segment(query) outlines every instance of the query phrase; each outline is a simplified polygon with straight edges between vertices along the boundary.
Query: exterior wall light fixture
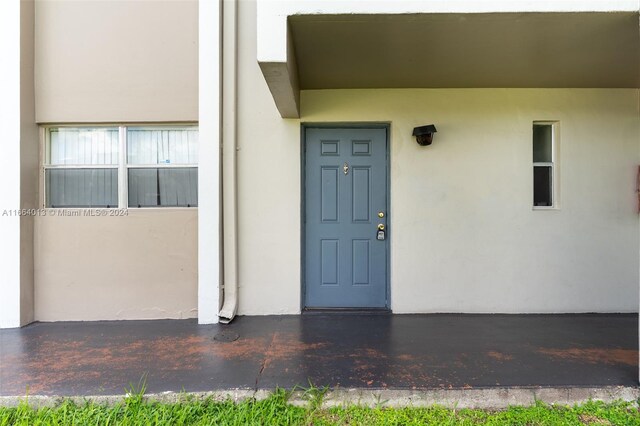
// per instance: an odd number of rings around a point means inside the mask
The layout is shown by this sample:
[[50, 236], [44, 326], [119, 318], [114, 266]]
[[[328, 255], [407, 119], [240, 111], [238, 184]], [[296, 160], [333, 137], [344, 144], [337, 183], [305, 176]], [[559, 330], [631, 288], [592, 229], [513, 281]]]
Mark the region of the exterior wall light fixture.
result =
[[427, 146], [432, 144], [433, 136], [434, 133], [437, 132], [435, 125], [432, 124], [416, 127], [413, 130], [413, 136], [415, 136], [418, 144], [422, 146]]

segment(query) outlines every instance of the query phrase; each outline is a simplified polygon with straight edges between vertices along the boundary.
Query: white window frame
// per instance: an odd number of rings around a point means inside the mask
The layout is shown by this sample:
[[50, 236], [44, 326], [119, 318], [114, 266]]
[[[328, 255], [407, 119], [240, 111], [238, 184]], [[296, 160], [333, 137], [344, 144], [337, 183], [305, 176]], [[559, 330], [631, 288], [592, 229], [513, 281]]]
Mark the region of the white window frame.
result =
[[[140, 207], [128, 205], [128, 174], [129, 168], [198, 168], [199, 164], [169, 164], [137, 165], [128, 163], [128, 151], [127, 132], [128, 128], [139, 128], [153, 130], [164, 130], [193, 128], [198, 129], [198, 123], [174, 123], [108, 124], [71, 124], [42, 126], [41, 167], [41, 191], [40, 204], [43, 209], [94, 210], [96, 207], [47, 207], [46, 190], [46, 171], [52, 169], [118, 169], [118, 205], [112, 207], [99, 209], [109, 209], [146, 210], [161, 210], [176, 209], [180, 210], [187, 209], [197, 209], [197, 206], [187, 207], [182, 206], [178, 207], [172, 206]], [[82, 128], [119, 129], [118, 165], [49, 165], [50, 157], [51, 131], [60, 128]]]
[[[533, 210], [559, 210], [559, 167], [558, 163], [559, 157], [559, 121], [547, 121], [533, 121], [531, 129], [532, 129], [531, 140], [531, 153], [533, 153], [533, 146], [534, 142], [533, 133], [533, 127], [538, 125], [551, 127], [551, 162], [532, 162], [531, 176], [532, 180], [531, 188], [532, 192], [531, 200]], [[534, 187], [535, 183], [533, 179], [535, 167], [551, 167], [551, 193], [552, 201], [551, 206], [537, 206], [534, 204]]]

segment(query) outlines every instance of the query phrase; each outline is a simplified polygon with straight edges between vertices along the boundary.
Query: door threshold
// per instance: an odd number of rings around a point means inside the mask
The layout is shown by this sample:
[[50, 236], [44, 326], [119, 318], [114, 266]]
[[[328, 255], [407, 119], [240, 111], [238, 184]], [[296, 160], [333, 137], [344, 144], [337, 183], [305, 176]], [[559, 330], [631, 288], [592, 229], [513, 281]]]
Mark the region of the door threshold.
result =
[[302, 311], [302, 315], [328, 315], [335, 314], [364, 315], [388, 315], [392, 313], [390, 309], [386, 308], [304, 308]]

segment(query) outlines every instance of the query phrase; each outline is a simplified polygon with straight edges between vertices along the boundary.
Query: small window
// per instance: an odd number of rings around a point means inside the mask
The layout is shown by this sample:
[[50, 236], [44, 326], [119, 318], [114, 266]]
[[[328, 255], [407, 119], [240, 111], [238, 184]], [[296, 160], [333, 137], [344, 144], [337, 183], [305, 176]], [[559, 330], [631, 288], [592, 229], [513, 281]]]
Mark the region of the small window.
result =
[[198, 131], [193, 129], [178, 129], [128, 128], [127, 133], [128, 159], [128, 202], [130, 207], [158, 207], [162, 206], [181, 207], [192, 207], [197, 206], [197, 195]]
[[118, 207], [118, 177], [119, 133], [118, 128], [59, 128], [50, 130], [48, 147], [46, 151], [45, 172], [46, 206], [51, 208]]
[[167, 126], [147, 127], [61, 127], [48, 129], [45, 147], [44, 178], [45, 192], [45, 206], [49, 208], [185, 207], [194, 207], [198, 205], [197, 199], [198, 129], [194, 126], [171, 127]]
[[533, 206], [541, 208], [547, 207], [553, 207], [556, 205], [555, 194], [556, 177], [555, 162], [556, 141], [555, 140], [555, 123], [546, 123], [534, 122], [533, 127]]

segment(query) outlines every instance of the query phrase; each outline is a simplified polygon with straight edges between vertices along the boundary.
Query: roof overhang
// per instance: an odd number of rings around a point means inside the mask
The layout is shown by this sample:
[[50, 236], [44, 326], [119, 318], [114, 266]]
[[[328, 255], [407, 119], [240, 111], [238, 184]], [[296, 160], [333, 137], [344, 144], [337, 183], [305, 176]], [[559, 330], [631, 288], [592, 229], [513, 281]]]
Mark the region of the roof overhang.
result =
[[[438, 11], [426, 13], [290, 13], [282, 9], [288, 2], [275, 2], [282, 10], [265, 14], [264, 8], [272, 2], [258, 2], [258, 61], [282, 118], [299, 117], [299, 90], [369, 88], [640, 88], [640, 32], [638, 6], [631, 10], [623, 9], [633, 5], [618, 5], [620, 10], [608, 11], [517, 11], [499, 12], [479, 11], [468, 13]], [[279, 21], [285, 27], [276, 32], [274, 25]], [[348, 2], [327, 2], [335, 6]]]

